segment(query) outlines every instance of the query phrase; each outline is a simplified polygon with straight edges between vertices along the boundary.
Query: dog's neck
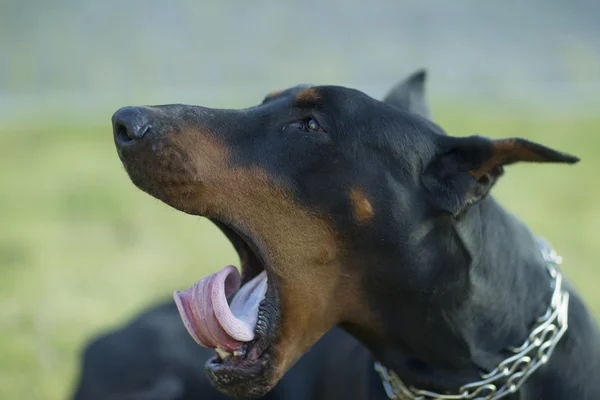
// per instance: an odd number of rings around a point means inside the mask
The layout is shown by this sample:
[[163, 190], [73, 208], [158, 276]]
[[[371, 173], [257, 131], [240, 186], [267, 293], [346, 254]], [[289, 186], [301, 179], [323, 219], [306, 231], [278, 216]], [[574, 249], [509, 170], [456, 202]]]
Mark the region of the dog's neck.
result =
[[489, 198], [454, 224], [457, 235], [471, 258], [471, 266], [464, 266], [468, 271], [469, 297], [451, 318], [451, 323], [468, 346], [471, 361], [484, 371], [488, 371], [498, 365], [507, 355], [504, 351], [509, 347], [518, 346], [525, 341], [535, 320], [543, 314], [549, 305], [552, 294], [551, 279], [545, 265], [536, 236], [520, 221], [492, 199]]
[[412, 305], [399, 297], [395, 299], [406, 303], [394, 305], [397, 310], [402, 310], [403, 317], [389, 315], [385, 318], [405, 319], [396, 322], [391, 329], [382, 334], [355, 326], [345, 327], [369, 347], [378, 361], [395, 372], [409, 385], [423, 389], [441, 391], [455, 391], [462, 385], [481, 380], [481, 374], [492, 370], [507, 357], [506, 348], [522, 345], [527, 338], [536, 319], [545, 313], [552, 296], [551, 280], [542, 257], [537, 239], [524, 224], [507, 212], [490, 197], [456, 221], [443, 227], [440, 238], [455, 241], [447, 245], [447, 254], [439, 254], [439, 260], [445, 263], [436, 281], [437, 287], [429, 302], [416, 300]]

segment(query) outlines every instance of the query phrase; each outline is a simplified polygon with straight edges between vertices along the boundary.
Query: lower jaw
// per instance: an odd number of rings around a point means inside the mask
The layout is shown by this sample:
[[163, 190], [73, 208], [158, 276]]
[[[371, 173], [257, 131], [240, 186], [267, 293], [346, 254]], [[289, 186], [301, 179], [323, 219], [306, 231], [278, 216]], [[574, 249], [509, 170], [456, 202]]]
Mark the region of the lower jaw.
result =
[[243, 359], [237, 360], [233, 358], [222, 362], [217, 355], [207, 361], [205, 365], [205, 371], [213, 386], [229, 396], [236, 398], [245, 398], [250, 399], [262, 396], [271, 390], [273, 386], [275, 367], [274, 369], [273, 359], [269, 348], [255, 359]]
[[270, 391], [276, 381], [275, 374], [275, 363], [274, 350], [280, 322], [279, 303], [279, 297], [277, 287], [272, 279], [269, 279], [267, 293], [259, 308], [257, 324], [255, 330], [255, 339], [251, 342], [243, 344], [238, 350], [240, 353], [222, 359], [220, 355], [216, 354], [205, 363], [205, 372], [214, 387], [231, 397], [245, 399], [250, 399], [260, 397]]
[[276, 374], [276, 363], [274, 350], [280, 331], [280, 301], [276, 278], [270, 269], [266, 268], [266, 264], [258, 248], [250, 238], [239, 230], [233, 228], [231, 224], [227, 224], [211, 218], [212, 222], [228, 237], [240, 255], [240, 260], [246, 259], [247, 264], [241, 266], [242, 282], [246, 283], [263, 270], [267, 270], [267, 291], [259, 307], [255, 330], [255, 339], [242, 345], [238, 350], [240, 354], [228, 357], [224, 360], [217, 354], [208, 360], [205, 364], [205, 371], [210, 381], [215, 388], [231, 397], [243, 399], [249, 399], [261, 397], [271, 390], [277, 381]]

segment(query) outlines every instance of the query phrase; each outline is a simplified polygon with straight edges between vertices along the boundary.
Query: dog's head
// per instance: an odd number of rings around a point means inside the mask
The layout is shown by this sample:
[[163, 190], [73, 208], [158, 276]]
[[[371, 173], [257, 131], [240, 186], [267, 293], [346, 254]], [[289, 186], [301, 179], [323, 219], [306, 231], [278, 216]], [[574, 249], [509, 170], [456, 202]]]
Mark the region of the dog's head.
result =
[[[392, 329], [387, 323], [390, 304], [413, 303], [411, 318], [418, 319], [418, 305], [432, 294], [436, 260], [445, 256], [430, 235], [438, 220], [458, 217], [469, 207], [484, 198], [506, 164], [521, 161], [574, 162], [575, 158], [520, 139], [494, 141], [482, 137], [450, 138], [429, 119], [422, 92], [423, 75], [418, 74], [392, 91], [382, 103], [356, 90], [333, 86], [301, 86], [268, 95], [261, 105], [241, 110], [222, 110], [183, 105], [123, 108], [113, 115], [114, 138], [121, 159], [132, 181], [142, 190], [181, 211], [210, 218], [232, 242], [240, 257], [242, 275], [230, 267], [197, 283], [191, 290], [175, 295], [188, 330], [200, 344], [219, 349], [220, 355], [206, 362], [209, 377], [217, 388], [235, 397], [257, 397], [269, 391], [299, 357], [329, 329], [340, 323], [359, 336]], [[235, 292], [239, 284], [243, 285], [229, 305], [223, 300]], [[398, 321], [404, 310], [393, 309]]]

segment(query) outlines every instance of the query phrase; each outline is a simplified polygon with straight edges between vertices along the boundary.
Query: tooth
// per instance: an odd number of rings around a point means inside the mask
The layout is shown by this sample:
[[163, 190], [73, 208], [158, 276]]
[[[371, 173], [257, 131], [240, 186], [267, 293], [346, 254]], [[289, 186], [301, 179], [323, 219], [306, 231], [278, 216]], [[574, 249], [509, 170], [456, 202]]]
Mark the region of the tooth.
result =
[[231, 356], [231, 353], [230, 353], [223, 349], [219, 347], [218, 346], [215, 350], [216, 352], [222, 360], [226, 359], [226, 358]]

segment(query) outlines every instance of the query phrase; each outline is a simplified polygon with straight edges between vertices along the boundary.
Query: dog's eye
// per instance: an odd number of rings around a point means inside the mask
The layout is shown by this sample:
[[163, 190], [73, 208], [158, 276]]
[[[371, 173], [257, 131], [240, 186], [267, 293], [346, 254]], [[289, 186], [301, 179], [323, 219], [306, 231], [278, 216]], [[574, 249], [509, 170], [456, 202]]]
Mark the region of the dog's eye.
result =
[[282, 131], [284, 131], [289, 128], [296, 130], [299, 130], [305, 132], [327, 132], [317, 121], [316, 119], [311, 117], [293, 122], [283, 126]]
[[305, 121], [305, 125], [308, 131], [323, 131], [322, 127], [319, 124], [314, 118], [310, 118]]

